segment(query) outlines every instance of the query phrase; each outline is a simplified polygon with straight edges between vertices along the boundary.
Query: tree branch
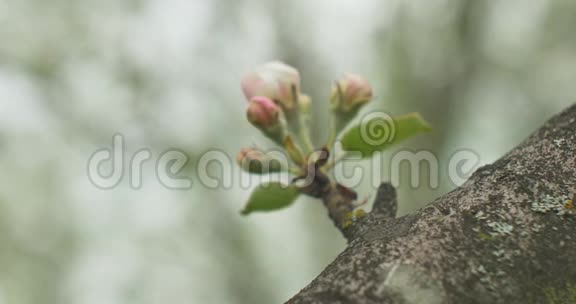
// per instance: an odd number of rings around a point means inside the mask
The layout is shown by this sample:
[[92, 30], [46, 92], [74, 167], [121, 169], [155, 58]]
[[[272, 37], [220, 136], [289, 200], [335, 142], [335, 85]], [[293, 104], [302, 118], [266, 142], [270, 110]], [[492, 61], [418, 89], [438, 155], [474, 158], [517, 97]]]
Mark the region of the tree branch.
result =
[[521, 144], [495, 163], [481, 168], [461, 187], [439, 198], [421, 210], [396, 219], [395, 190], [388, 184], [381, 185], [373, 211], [350, 229], [348, 248], [307, 287], [287, 303], [502, 303], [574, 303], [576, 295], [576, 213], [570, 201], [576, 190], [576, 104], [552, 119]]

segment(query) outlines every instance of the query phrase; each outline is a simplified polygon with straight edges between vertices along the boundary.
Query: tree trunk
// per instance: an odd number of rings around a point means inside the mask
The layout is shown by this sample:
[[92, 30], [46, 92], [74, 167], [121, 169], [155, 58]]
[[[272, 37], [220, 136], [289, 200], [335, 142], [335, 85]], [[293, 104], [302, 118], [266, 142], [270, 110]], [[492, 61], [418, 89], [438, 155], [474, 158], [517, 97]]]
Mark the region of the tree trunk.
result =
[[576, 104], [548, 122], [527, 140], [492, 165], [483, 166], [461, 187], [441, 197], [415, 213], [395, 219], [396, 197], [394, 188], [388, 184], [382, 185], [372, 211], [353, 227], [349, 234], [349, 246], [313, 282], [286, 303], [494, 303], [576, 303], [576, 211], [572, 201], [576, 188]]

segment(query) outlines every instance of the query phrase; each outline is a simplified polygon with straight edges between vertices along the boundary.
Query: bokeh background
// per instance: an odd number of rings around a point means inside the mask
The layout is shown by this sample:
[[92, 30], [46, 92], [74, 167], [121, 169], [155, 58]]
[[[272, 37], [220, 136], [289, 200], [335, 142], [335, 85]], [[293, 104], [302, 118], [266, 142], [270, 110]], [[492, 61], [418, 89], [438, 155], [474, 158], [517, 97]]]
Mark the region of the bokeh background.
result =
[[[380, 156], [385, 160], [397, 149], [429, 150], [439, 158], [443, 173], [449, 156], [460, 149], [475, 150], [483, 163], [490, 163], [516, 145], [553, 114], [572, 104], [576, 95], [576, 2], [572, 0], [361, 0], [275, 1], [239, 0], [0, 0], [0, 304], [37, 304], [282, 303], [308, 283], [344, 248], [345, 242], [327, 218], [320, 202], [301, 198], [293, 207], [274, 213], [241, 217], [239, 211], [251, 192], [235, 183], [229, 188], [209, 189], [198, 182], [194, 166], [204, 152], [215, 149], [234, 155], [242, 146], [271, 146], [244, 120], [246, 103], [239, 88], [240, 77], [257, 64], [278, 58], [301, 70], [305, 91], [313, 96], [315, 140], [324, 140], [327, 133], [327, 98], [331, 82], [346, 72], [358, 72], [372, 81], [377, 97], [370, 107], [396, 114], [418, 111], [434, 126], [434, 132], [411, 140]], [[153, 162], [146, 162], [142, 188], [133, 190], [126, 179], [112, 190], [100, 190], [87, 179], [87, 160], [98, 149], [109, 148], [116, 132], [126, 137], [126, 156], [146, 147], [157, 156], [168, 149], [181, 149], [191, 157], [184, 173], [195, 182], [191, 190], [168, 190], [156, 179]], [[456, 186], [443, 175], [437, 190], [425, 185], [411, 189], [407, 169], [400, 182], [400, 213], [413, 211]], [[364, 197], [375, 191], [368, 181], [357, 188]]]

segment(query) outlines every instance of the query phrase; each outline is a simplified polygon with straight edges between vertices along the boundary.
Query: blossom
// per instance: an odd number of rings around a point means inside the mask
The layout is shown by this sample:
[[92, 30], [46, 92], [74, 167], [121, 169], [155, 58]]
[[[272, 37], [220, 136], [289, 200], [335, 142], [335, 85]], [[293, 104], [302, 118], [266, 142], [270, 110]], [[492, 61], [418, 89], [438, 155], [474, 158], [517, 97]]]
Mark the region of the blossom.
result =
[[288, 160], [284, 157], [280, 157], [271, 152], [266, 153], [258, 149], [254, 148], [243, 148], [239, 153], [236, 158], [237, 162], [241, 168], [251, 173], [264, 174], [268, 173], [279, 172], [286, 169], [288, 165]]
[[363, 105], [369, 102], [372, 98], [372, 87], [368, 81], [359, 75], [353, 74], [348, 74], [343, 78], [335, 83], [332, 89], [331, 102], [334, 110], [337, 110], [341, 112], [350, 112], [358, 109]]
[[262, 129], [266, 129], [275, 126], [279, 120], [280, 108], [274, 101], [267, 97], [263, 96], [256, 96], [251, 98], [248, 108], [247, 113], [247, 117], [250, 122], [255, 126]]
[[241, 86], [244, 94], [249, 101], [256, 96], [264, 96], [276, 101], [286, 110], [291, 110], [295, 108], [295, 99], [294, 93], [299, 94], [301, 82], [299, 72], [294, 68], [278, 61], [274, 61], [262, 65], [258, 67], [253, 71], [244, 76], [241, 82]]

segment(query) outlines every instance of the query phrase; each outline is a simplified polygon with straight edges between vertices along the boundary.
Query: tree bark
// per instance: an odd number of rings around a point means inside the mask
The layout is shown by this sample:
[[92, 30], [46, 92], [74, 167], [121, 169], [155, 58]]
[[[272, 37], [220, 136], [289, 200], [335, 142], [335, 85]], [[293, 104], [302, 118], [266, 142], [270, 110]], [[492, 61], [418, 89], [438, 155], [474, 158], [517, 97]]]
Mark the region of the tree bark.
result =
[[415, 213], [395, 218], [396, 196], [394, 188], [386, 183], [381, 186], [373, 209], [365, 218], [354, 224], [349, 234], [349, 246], [308, 286], [287, 302], [292, 304], [311, 303], [515, 303], [576, 303], [576, 213], [572, 200], [576, 191], [576, 104], [549, 121], [524, 142], [493, 164], [482, 167], [461, 187], [437, 199]]

